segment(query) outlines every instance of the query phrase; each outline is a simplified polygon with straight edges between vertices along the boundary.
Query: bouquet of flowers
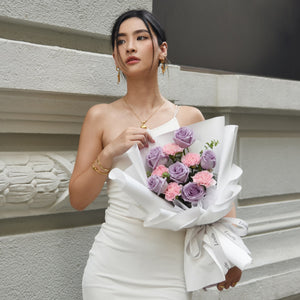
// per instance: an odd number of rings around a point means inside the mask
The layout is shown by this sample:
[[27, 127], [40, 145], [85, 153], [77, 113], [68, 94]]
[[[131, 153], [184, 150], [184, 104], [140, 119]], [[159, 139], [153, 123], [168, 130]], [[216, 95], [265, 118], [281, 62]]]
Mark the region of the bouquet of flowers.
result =
[[110, 179], [116, 181], [133, 201], [134, 205], [130, 205], [129, 212], [130, 216], [142, 219], [145, 227], [160, 228], [175, 231], [186, 229], [184, 251], [184, 268], [187, 291], [194, 291], [223, 281], [229, 268], [235, 265], [242, 270], [251, 263], [250, 253], [240, 237], [247, 234], [247, 224], [241, 219], [225, 217], [231, 209], [241, 189], [238, 182], [243, 170], [232, 163], [237, 130], [237, 126], [229, 125], [225, 126], [224, 117], [217, 117], [179, 129], [174, 132], [169, 132], [155, 137], [156, 142], [150, 150], [144, 148], [141, 152], [136, 145], [129, 149], [126, 154], [129, 161], [128, 166], [123, 170], [115, 168], [109, 174]]
[[182, 127], [174, 132], [173, 143], [166, 144], [162, 147], [158, 146], [151, 149], [146, 157], [147, 166], [151, 169], [148, 179], [148, 188], [162, 198], [180, 207], [188, 208], [199, 205], [205, 208], [205, 197], [216, 185], [216, 178], [213, 173], [213, 169], [216, 165], [216, 156], [212, 149], [218, 145], [218, 141], [213, 140], [205, 145], [205, 150], [202, 150], [198, 153], [193, 153], [189, 151], [189, 147], [193, 144], [195, 140], [193, 130], [187, 127]]

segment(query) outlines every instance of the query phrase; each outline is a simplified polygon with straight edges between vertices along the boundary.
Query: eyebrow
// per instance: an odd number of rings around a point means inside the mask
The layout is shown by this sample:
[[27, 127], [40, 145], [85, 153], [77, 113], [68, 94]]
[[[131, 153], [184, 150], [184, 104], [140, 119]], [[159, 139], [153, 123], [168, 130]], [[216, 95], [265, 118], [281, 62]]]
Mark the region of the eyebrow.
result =
[[[148, 30], [144, 29], [141, 29], [134, 31], [133, 34], [138, 34], [144, 32], [148, 33], [149, 34], [150, 34]], [[127, 36], [127, 34], [125, 33], [118, 33], [117, 38], [121, 36]]]

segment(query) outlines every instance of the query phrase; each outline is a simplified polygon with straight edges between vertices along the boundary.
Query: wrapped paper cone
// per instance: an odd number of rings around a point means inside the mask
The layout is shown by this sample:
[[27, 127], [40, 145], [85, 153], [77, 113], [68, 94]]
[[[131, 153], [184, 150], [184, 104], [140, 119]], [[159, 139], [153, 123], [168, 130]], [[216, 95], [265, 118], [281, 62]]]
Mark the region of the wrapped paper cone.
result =
[[[186, 229], [184, 260], [184, 267], [187, 291], [193, 291], [223, 281], [226, 273], [231, 266], [235, 265], [243, 270], [251, 261], [250, 253], [240, 237], [247, 234], [247, 225], [243, 220], [223, 217], [229, 212], [241, 189], [238, 182], [243, 170], [232, 163], [237, 131], [237, 126], [231, 125], [224, 126], [224, 117], [218, 117], [188, 126], [193, 129], [197, 141], [190, 147], [192, 152], [200, 152], [207, 141], [214, 139], [221, 143], [214, 149], [217, 159], [217, 163], [215, 169], [217, 173], [217, 187], [206, 194], [204, 207], [200, 205], [187, 209], [173, 205], [162, 199], [148, 189], [145, 163], [146, 149], [140, 152], [136, 144], [126, 153], [131, 163], [125, 170], [113, 169], [109, 175], [110, 179], [118, 182], [122, 188], [135, 203], [129, 210], [132, 217], [139, 218], [144, 221], [144, 226], [175, 231]], [[162, 145], [172, 142], [173, 131], [157, 137], [155, 146]]]

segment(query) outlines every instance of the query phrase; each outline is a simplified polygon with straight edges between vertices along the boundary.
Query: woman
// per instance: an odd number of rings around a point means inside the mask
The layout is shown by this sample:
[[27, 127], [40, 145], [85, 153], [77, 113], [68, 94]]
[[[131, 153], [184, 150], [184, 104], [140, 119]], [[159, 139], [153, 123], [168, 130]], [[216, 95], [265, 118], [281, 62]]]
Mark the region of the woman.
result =
[[[119, 79], [121, 70], [127, 80], [127, 92], [125, 96], [109, 104], [95, 105], [89, 110], [83, 123], [76, 162], [70, 182], [70, 202], [75, 209], [82, 210], [92, 202], [100, 192], [112, 167], [123, 168], [126, 162], [125, 152], [135, 144], [141, 149], [155, 142], [156, 135], [204, 120], [200, 111], [194, 107], [183, 106], [179, 108], [161, 95], [158, 86], [157, 69], [160, 64], [164, 72], [167, 55], [167, 45], [164, 31], [151, 13], [143, 10], [133, 10], [123, 14], [115, 21], [111, 38], [114, 59]], [[191, 295], [186, 292], [183, 271], [183, 248], [185, 231], [174, 232], [143, 227], [142, 221], [129, 216], [128, 207], [131, 201], [114, 182], [108, 182], [109, 206], [106, 211], [105, 221], [95, 239], [83, 277], [83, 298], [87, 300], [102, 299], [169, 299], [183, 300], [190, 299]], [[229, 271], [225, 282], [219, 284], [218, 289], [228, 288], [239, 280], [240, 272], [236, 267]]]

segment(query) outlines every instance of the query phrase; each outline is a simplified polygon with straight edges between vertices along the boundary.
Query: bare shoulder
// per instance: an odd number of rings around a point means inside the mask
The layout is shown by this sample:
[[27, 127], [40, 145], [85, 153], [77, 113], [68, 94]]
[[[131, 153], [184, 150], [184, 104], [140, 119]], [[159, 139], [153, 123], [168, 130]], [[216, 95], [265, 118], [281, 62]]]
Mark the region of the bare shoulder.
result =
[[84, 123], [87, 123], [96, 125], [101, 127], [113, 117], [115, 113], [118, 108], [116, 108], [118, 105], [118, 100], [111, 103], [107, 103], [97, 104], [89, 108], [89, 109], [85, 117], [85, 119]]
[[100, 137], [101, 138], [103, 133], [103, 129], [105, 128], [107, 122], [108, 116], [110, 113], [111, 107], [110, 109], [110, 104], [97, 104], [91, 107], [90, 107], [86, 114], [82, 127], [81, 132], [81, 136], [91, 136], [91, 135]]
[[198, 108], [191, 106], [180, 106], [180, 108], [177, 117], [179, 122], [181, 126], [185, 126], [205, 120], [201, 112]]
[[90, 107], [86, 115], [86, 120], [91, 120], [91, 121], [95, 120], [99, 120], [99, 118], [101, 118], [105, 116], [110, 109], [110, 104], [97, 104], [91, 107]]
[[122, 102], [121, 103], [120, 99], [110, 103], [105, 103], [97, 104], [91, 107], [86, 114], [83, 125], [83, 128], [96, 132], [102, 137], [103, 133], [115, 126], [115, 120], [118, 120], [120, 117], [120, 111], [121, 111], [120, 107]]

